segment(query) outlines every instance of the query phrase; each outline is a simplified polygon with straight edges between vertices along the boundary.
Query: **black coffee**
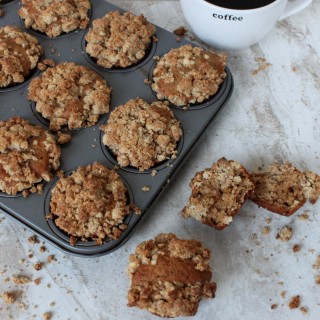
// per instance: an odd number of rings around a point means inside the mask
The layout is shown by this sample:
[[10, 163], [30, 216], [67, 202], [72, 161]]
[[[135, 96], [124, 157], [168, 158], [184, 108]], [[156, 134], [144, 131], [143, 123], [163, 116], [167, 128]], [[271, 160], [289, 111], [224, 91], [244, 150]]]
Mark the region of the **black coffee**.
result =
[[242, 10], [259, 8], [270, 4], [277, 0], [205, 0], [205, 1], [218, 6], [221, 7], [232, 9]]

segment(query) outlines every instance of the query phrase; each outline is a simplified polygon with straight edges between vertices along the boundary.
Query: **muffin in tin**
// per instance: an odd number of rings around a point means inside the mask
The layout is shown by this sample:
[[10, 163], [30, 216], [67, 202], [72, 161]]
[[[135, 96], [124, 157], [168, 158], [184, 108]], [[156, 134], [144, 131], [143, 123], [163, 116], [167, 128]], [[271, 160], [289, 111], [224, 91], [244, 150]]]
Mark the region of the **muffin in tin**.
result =
[[39, 60], [43, 53], [43, 50], [36, 38], [25, 32], [22, 32], [18, 27], [10, 26], [0, 27], [0, 87], [4, 88], [16, 85], [25, 81], [30, 75], [33, 69], [35, 69]]
[[58, 169], [60, 165], [60, 158], [61, 152], [54, 136], [42, 128], [38, 126], [31, 125], [28, 121], [18, 117], [14, 117], [6, 121], [0, 121], [0, 191], [4, 192], [10, 195], [15, 195], [20, 192], [30, 189], [31, 192], [42, 192], [40, 184], [36, 187], [35, 185], [43, 180], [49, 182], [52, 178], [52, 173]]
[[141, 308], [161, 317], [166, 317], [191, 316], [196, 314], [200, 302], [202, 298], [215, 298], [216, 286], [215, 282], [211, 281], [212, 273], [209, 263], [210, 259], [210, 251], [202, 246], [199, 241], [193, 240], [178, 239], [174, 234], [159, 234], [155, 239], [142, 242], [137, 247], [134, 254], [130, 255], [128, 270], [131, 282], [128, 294], [128, 306]]
[[165, 99], [174, 105], [180, 107], [187, 106], [193, 104], [201, 104], [216, 94], [220, 85], [226, 76], [225, 70], [227, 58], [226, 54], [215, 52], [198, 47], [193, 47], [190, 45], [186, 45], [171, 50], [157, 61], [156, 65], [153, 71], [153, 75], [151, 87], [156, 92], [157, 98], [161, 100]]
[[132, 66], [136, 64], [145, 57], [146, 53], [151, 45], [152, 37], [155, 33], [155, 26], [147, 21], [147, 19], [142, 15], [136, 16], [130, 12], [126, 12], [122, 14], [118, 11], [113, 11], [107, 13], [103, 18], [95, 19], [85, 38], [87, 42], [85, 51], [95, 60], [98, 65], [108, 69], [113, 68], [124, 68]]
[[64, 125], [69, 129], [77, 129], [94, 125], [98, 120], [99, 116], [108, 112], [110, 103], [111, 94], [111, 90], [105, 80], [93, 70], [70, 62], [64, 62], [52, 68], [48, 68], [42, 75], [32, 80], [29, 87], [29, 92], [28, 99], [36, 103], [36, 110], [46, 119], [50, 120], [50, 130], [55, 131], [59, 131]]
[[70, 176], [60, 178], [52, 191], [50, 203], [50, 212], [49, 217], [53, 219], [55, 224], [69, 235], [71, 244], [75, 244], [77, 238], [84, 241], [91, 240], [95, 240], [97, 244], [102, 244], [105, 238], [116, 239], [120, 237], [122, 231], [126, 229], [124, 222], [125, 217], [129, 214], [129, 206], [127, 198], [127, 190], [119, 175], [114, 171], [97, 162], [77, 168]]
[[163, 161], [177, 156], [177, 145], [182, 136], [182, 132], [179, 121], [175, 118], [173, 113], [168, 106], [168, 103], [159, 101], [150, 104], [139, 98], [129, 100], [126, 104], [118, 107], [111, 112], [107, 124], [99, 128], [104, 132], [103, 143], [110, 148], [112, 152], [116, 155], [118, 164], [123, 167], [130, 166], [137, 168], [141, 171], [147, 170]]
[[18, 12], [19, 15], [24, 22], [26, 28], [30, 28], [45, 34], [51, 38], [56, 37], [64, 33], [68, 33], [77, 29], [84, 29], [88, 26], [89, 20], [89, 11], [91, 7], [91, 4], [89, 0], [66, 1], [64, 0], [22, 0], [22, 6]]

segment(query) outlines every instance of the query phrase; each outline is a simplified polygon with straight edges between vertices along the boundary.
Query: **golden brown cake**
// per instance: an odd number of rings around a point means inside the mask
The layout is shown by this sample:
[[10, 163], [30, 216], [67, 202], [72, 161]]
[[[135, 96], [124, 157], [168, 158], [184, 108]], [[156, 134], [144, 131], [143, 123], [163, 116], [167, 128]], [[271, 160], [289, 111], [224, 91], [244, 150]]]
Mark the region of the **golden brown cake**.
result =
[[93, 24], [85, 38], [87, 42], [86, 51], [92, 58], [96, 59], [97, 64], [105, 68], [113, 68], [111, 67], [125, 68], [135, 64], [145, 57], [146, 52], [151, 44], [152, 37], [155, 33], [155, 26], [149, 23], [143, 15], [136, 16], [129, 12], [126, 12], [122, 14], [117, 11], [113, 11], [107, 13], [103, 18], [94, 20]]
[[29, 87], [29, 93], [28, 98], [36, 103], [36, 109], [42, 116], [50, 121], [50, 130], [59, 131], [62, 126], [66, 126], [70, 129], [75, 129], [92, 126], [97, 122], [100, 115], [109, 112], [110, 97], [111, 91], [104, 79], [94, 71], [87, 68], [67, 61], [52, 68], [48, 68], [42, 75], [32, 80]]
[[22, 0], [22, 6], [18, 12], [19, 16], [23, 19], [26, 28], [31, 28], [46, 34], [50, 37], [56, 37], [63, 33], [67, 33], [79, 29], [85, 29], [89, 22], [89, 9], [91, 8], [91, 4], [89, 0]]
[[182, 212], [184, 218], [192, 217], [201, 222], [217, 229], [221, 230], [228, 226], [240, 209], [246, 200], [253, 191], [255, 186], [250, 176], [244, 167], [236, 161], [220, 158], [212, 167], [200, 172], [196, 173], [190, 184], [192, 192], [188, 203]]
[[73, 237], [85, 240], [95, 240], [97, 244], [101, 244], [106, 237], [116, 239], [120, 237], [122, 231], [126, 229], [124, 222], [125, 217], [129, 214], [129, 207], [126, 194], [127, 190], [119, 175], [115, 171], [108, 168], [97, 162], [90, 165], [80, 167], [69, 176], [60, 178], [52, 191], [50, 206], [50, 213], [49, 217], [53, 218], [56, 225], [70, 236], [71, 242], [73, 244]]
[[179, 121], [175, 118], [173, 113], [165, 102], [154, 102], [150, 104], [141, 99], [137, 98], [128, 101], [127, 103], [118, 107], [112, 111], [106, 125], [99, 128], [105, 133], [103, 137], [103, 143], [110, 148], [115, 155], [120, 166], [132, 166], [137, 168], [141, 171], [147, 170], [157, 164], [167, 159], [175, 158], [177, 154], [177, 144], [182, 135]]
[[250, 199], [267, 210], [286, 216], [289, 216], [296, 212], [299, 208], [303, 206], [307, 199], [309, 199], [311, 203], [315, 203], [320, 194], [320, 177], [314, 173], [309, 171], [303, 172], [299, 170], [290, 163], [281, 164], [275, 163], [268, 167], [266, 172], [258, 173], [253, 173], [252, 177], [256, 184], [256, 189]]
[[150, 240], [143, 242], [136, 247], [135, 254], [130, 255], [128, 270], [131, 281], [130, 288], [128, 294], [128, 306], [131, 307], [135, 306], [162, 317], [192, 316], [196, 314], [201, 298], [215, 298], [216, 284], [210, 281], [212, 276], [212, 272], [209, 265], [210, 257], [210, 251], [202, 246], [200, 242], [195, 240], [185, 240], [179, 239], [173, 234], [159, 234], [154, 240]]
[[23, 32], [17, 27], [10, 26], [0, 27], [0, 88], [15, 85], [24, 82], [29, 75], [32, 69], [36, 68], [38, 62], [43, 52], [43, 51], [37, 39], [25, 32]]
[[215, 94], [218, 90], [220, 85], [226, 76], [225, 69], [227, 58], [226, 54], [218, 53], [189, 45], [185, 45], [171, 50], [158, 61], [153, 72], [152, 88], [156, 93], [159, 100], [165, 99], [177, 106], [186, 106], [192, 104], [199, 104], [207, 100]]
[[34, 188], [33, 192], [37, 192], [35, 185], [43, 180], [48, 181], [52, 178], [52, 172], [58, 169], [60, 165], [60, 149], [56, 142], [55, 137], [40, 127], [31, 125], [28, 121], [18, 117], [7, 120], [0, 122], [0, 191], [13, 195], [30, 188]]

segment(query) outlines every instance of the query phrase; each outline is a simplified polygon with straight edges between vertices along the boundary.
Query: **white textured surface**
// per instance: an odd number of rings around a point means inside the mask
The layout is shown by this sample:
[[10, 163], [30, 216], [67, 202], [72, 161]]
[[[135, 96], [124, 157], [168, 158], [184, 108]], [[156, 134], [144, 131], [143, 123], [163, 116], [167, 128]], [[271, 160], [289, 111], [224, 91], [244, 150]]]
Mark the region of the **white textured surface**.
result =
[[[54, 319], [109, 320], [160, 319], [144, 311], [126, 306], [129, 280], [125, 272], [129, 255], [140, 241], [152, 238], [160, 232], [172, 232], [181, 237], [201, 240], [212, 252], [213, 279], [218, 283], [216, 299], [203, 300], [194, 319], [236, 320], [293, 320], [306, 319], [315, 320], [320, 318], [320, 286], [315, 284], [315, 276], [320, 274], [320, 270], [314, 270], [312, 266], [320, 252], [319, 236], [320, 232], [319, 216], [320, 202], [313, 206], [308, 205], [290, 218], [278, 216], [247, 202], [230, 226], [226, 230], [219, 232], [192, 220], [183, 220], [179, 213], [189, 197], [190, 191], [188, 185], [195, 172], [207, 168], [221, 156], [239, 161], [249, 170], [255, 170], [263, 164], [267, 165], [275, 160], [291, 162], [301, 169], [309, 169], [320, 173], [319, 157], [320, 147], [319, 105], [320, 97], [320, 35], [319, 28], [320, 2], [316, 0], [304, 11], [278, 24], [271, 34], [257, 45], [242, 51], [230, 53], [229, 65], [235, 80], [234, 94], [228, 104], [208, 129], [191, 156], [156, 206], [126, 245], [113, 253], [99, 258], [89, 259], [67, 256], [46, 243], [47, 252], [39, 253], [39, 245], [30, 245], [26, 239], [32, 234], [0, 214], [0, 271], [7, 271], [0, 275], [0, 291], [15, 290], [21, 293], [17, 304], [6, 306], [0, 298], [0, 319], [40, 319], [44, 312], [51, 311]], [[115, 1], [111, 2], [135, 13], [144, 13], [150, 21], [170, 31], [181, 25], [185, 25], [178, 1]], [[4, 279], [16, 274], [22, 274], [41, 278], [41, 285], [14, 286], [10, 283], [5, 283]], [[275, 239], [278, 229], [288, 223], [294, 230], [293, 238], [286, 244]], [[288, 303], [290, 296], [301, 294], [302, 305], [308, 307], [308, 315], [303, 315], [300, 310], [289, 310]], [[36, 261], [46, 261], [48, 254], [54, 254], [58, 261], [51, 264], [45, 263], [43, 270], [35, 271], [32, 266]], [[272, 66], [252, 76], [252, 71], [258, 67], [257, 57], [264, 57]], [[262, 228], [267, 217], [272, 218], [270, 235], [262, 235]], [[307, 210], [310, 217], [309, 221], [300, 221], [297, 216]], [[292, 245], [301, 244], [301, 252], [292, 253]], [[23, 311], [18, 307], [19, 302], [25, 303], [29, 308]], [[34, 251], [34, 258], [28, 259], [28, 251]], [[288, 291], [286, 297], [282, 298], [279, 293], [284, 290]], [[271, 310], [272, 303], [278, 304], [277, 310]], [[23, 264], [19, 264], [20, 259], [26, 260]]]

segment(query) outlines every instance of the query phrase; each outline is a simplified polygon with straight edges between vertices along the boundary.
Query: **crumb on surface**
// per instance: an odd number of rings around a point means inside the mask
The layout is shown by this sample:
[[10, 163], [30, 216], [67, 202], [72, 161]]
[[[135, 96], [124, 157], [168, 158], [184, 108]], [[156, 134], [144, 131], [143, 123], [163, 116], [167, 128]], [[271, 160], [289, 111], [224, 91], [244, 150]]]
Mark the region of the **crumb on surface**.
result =
[[315, 283], [318, 285], [320, 285], [320, 275], [317, 275], [315, 278]]
[[304, 214], [299, 215], [299, 220], [305, 221], [309, 220], [309, 216], [307, 212], [302, 213]]
[[37, 285], [39, 285], [41, 283], [41, 279], [39, 278], [35, 278], [34, 280], [34, 284]]
[[294, 296], [290, 299], [290, 300], [288, 305], [290, 309], [295, 309], [299, 307], [300, 305], [300, 296], [298, 295]]
[[255, 58], [255, 60], [258, 64], [258, 68], [252, 71], [252, 75], [255, 75], [261, 71], [265, 70], [266, 69], [271, 66], [272, 66], [272, 64], [268, 62], [267, 61], [265, 58], [259, 57], [257, 58]]
[[299, 310], [304, 314], [302, 315], [306, 315], [308, 312], [308, 308], [304, 306], [303, 306], [299, 308], [301, 309]]
[[288, 226], [284, 226], [279, 232], [276, 237], [276, 239], [280, 239], [282, 241], [286, 242], [290, 240], [292, 236], [293, 232], [292, 228]]
[[293, 252], [295, 253], [300, 251], [301, 250], [301, 246], [299, 244], [295, 244], [292, 248]]
[[276, 309], [278, 306], [278, 304], [272, 304], [271, 307], [272, 310]]
[[31, 244], [38, 244], [40, 242], [36, 235], [33, 235], [28, 238], [28, 242]]
[[187, 29], [183, 26], [181, 26], [179, 27], [172, 32], [178, 36], [183, 37], [184, 37], [187, 31]]
[[49, 255], [47, 259], [47, 262], [50, 263], [51, 263], [55, 261], [55, 256], [53, 255]]
[[266, 224], [270, 224], [272, 220], [270, 217], [267, 217], [265, 220]]
[[71, 141], [71, 137], [72, 138], [70, 133], [63, 133], [65, 132], [58, 131], [57, 136], [58, 134], [58, 140], [57, 140], [59, 145], [65, 144]]
[[149, 186], [143, 186], [142, 189], [142, 191], [146, 192], [150, 191], [151, 187]]
[[42, 315], [42, 316], [44, 320], [50, 320], [52, 317], [52, 313], [51, 312], [47, 312]]
[[39, 252], [43, 253], [44, 252], [46, 251], [46, 247], [44, 246], [42, 246], [39, 248]]
[[313, 269], [319, 270], [320, 268], [320, 255], [317, 255], [316, 260], [312, 267], [313, 267]]
[[30, 283], [31, 280], [30, 277], [24, 276], [17, 275], [19, 276], [12, 276], [11, 279], [13, 283], [18, 284], [26, 284]]
[[286, 289], [285, 291], [284, 289], [283, 292], [282, 290], [280, 294], [282, 298], [285, 298], [287, 293]]
[[262, 229], [262, 233], [263, 235], [267, 235], [271, 232], [271, 228], [268, 226], [264, 226]]
[[[14, 303], [16, 299], [15, 300], [15, 296], [13, 292], [3, 292], [1, 295], [2, 298], [5, 304], [12, 304]], [[1, 307], [0, 309], [1, 311]]]
[[41, 270], [43, 266], [43, 263], [41, 262], [36, 262], [33, 266], [33, 268], [37, 271]]

